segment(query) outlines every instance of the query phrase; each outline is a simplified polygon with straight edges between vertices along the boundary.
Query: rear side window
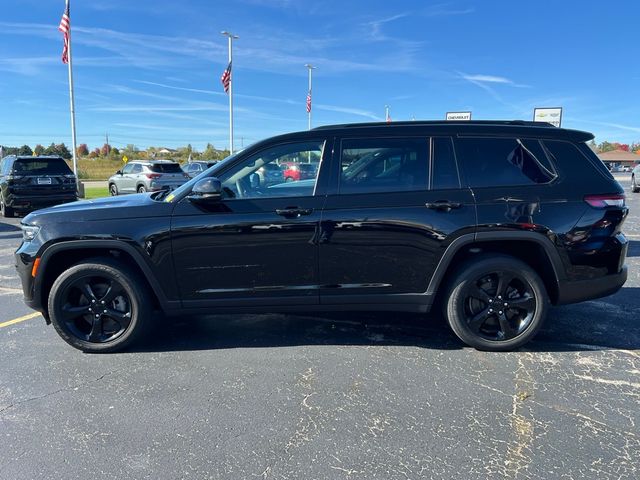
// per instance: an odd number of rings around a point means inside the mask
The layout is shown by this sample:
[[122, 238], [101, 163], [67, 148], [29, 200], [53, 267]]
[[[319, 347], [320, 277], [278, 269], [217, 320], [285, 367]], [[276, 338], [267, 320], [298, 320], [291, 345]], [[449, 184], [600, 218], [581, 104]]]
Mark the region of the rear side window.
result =
[[447, 137], [434, 137], [433, 142], [431, 176], [431, 183], [430, 188], [434, 190], [447, 189], [456, 189], [460, 187], [459, 178], [453, 146], [451, 138]]
[[428, 138], [367, 138], [365, 139], [346, 139], [342, 141], [341, 154], [341, 173], [339, 189], [340, 193], [394, 192], [426, 190], [428, 181]]
[[14, 173], [26, 175], [71, 175], [72, 172], [66, 163], [62, 158], [45, 159], [38, 157], [34, 157], [34, 159], [19, 159], [15, 161], [13, 168]]
[[576, 171], [576, 169], [584, 168], [585, 163], [585, 156], [589, 159], [590, 163], [603, 175], [609, 179], [614, 179], [606, 166], [585, 143], [577, 146], [572, 143], [564, 141], [557, 141], [545, 140], [544, 143], [549, 153], [557, 164], [566, 165], [566, 169]]
[[470, 186], [479, 187], [519, 186], [550, 183], [556, 175], [539, 142], [512, 138], [477, 138], [459, 138], [455, 140], [457, 157], [464, 163], [464, 170]]
[[131, 172], [133, 174], [137, 174], [142, 172], [142, 165], [140, 164], [133, 164], [133, 166]]
[[164, 164], [153, 164], [148, 167], [152, 172], [159, 173], [182, 173], [180, 165], [176, 163], [168, 163]]

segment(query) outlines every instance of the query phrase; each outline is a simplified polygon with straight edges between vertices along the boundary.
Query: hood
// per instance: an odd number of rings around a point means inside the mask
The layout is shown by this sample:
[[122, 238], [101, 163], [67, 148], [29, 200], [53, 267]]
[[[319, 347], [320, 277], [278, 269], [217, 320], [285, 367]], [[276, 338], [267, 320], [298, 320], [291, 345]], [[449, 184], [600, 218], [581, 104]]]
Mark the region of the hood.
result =
[[166, 202], [156, 201], [151, 198], [154, 193], [136, 194], [72, 202], [34, 211], [25, 217], [21, 223], [28, 224], [41, 224], [51, 222], [68, 221], [66, 222], [94, 221], [156, 217], [170, 215], [174, 205]]

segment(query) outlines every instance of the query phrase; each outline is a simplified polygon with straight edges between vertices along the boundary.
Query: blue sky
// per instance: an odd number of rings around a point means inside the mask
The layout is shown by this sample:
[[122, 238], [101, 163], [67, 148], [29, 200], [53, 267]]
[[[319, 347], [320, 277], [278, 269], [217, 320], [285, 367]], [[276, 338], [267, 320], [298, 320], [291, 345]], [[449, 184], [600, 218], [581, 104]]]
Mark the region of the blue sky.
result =
[[[640, 69], [637, 62], [639, 1], [629, 0], [608, 3], [594, 0], [533, 1], [475, 0], [427, 1], [195, 0], [72, 0], [71, 8], [78, 142], [100, 147], [107, 132], [114, 146], [127, 144], [177, 146], [189, 143], [200, 150], [209, 141], [219, 148], [228, 146], [228, 109], [219, 78], [227, 63], [227, 41], [219, 32], [228, 29], [241, 37], [234, 45], [234, 87], [236, 147], [279, 133], [307, 129], [305, 102], [307, 86], [306, 62], [314, 63], [314, 125], [383, 120], [385, 103], [390, 105], [393, 120], [442, 119], [447, 111], [472, 110], [474, 119], [531, 119], [534, 106], [564, 106], [563, 126], [593, 131], [599, 140], [629, 142], [640, 139], [640, 111], [637, 106]], [[13, 145], [59, 142], [70, 144], [67, 72], [60, 60], [62, 41], [57, 28], [64, 6], [64, 0], [3, 0], [0, 28], [0, 144]]]

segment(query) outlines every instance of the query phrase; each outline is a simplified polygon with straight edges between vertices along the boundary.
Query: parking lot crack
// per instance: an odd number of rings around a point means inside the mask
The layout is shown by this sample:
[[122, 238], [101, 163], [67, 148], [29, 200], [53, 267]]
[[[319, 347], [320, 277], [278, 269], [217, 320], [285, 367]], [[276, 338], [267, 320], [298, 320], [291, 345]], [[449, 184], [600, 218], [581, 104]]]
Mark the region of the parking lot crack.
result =
[[118, 372], [123, 369], [111, 370], [92, 380], [63, 388], [61, 388], [51, 392], [17, 401], [6, 406], [0, 409], [0, 415], [7, 411], [24, 404], [44, 399], [57, 394], [67, 392], [76, 391], [86, 386], [99, 382], [105, 378]]

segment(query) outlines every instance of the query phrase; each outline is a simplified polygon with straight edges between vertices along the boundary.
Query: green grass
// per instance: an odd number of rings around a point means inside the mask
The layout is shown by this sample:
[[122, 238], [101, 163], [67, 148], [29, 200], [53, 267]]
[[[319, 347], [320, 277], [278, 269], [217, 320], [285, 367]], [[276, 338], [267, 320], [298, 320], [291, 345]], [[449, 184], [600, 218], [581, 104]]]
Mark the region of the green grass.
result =
[[85, 199], [89, 199], [105, 197], [109, 196], [109, 192], [107, 187], [85, 187]]

